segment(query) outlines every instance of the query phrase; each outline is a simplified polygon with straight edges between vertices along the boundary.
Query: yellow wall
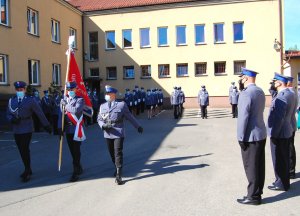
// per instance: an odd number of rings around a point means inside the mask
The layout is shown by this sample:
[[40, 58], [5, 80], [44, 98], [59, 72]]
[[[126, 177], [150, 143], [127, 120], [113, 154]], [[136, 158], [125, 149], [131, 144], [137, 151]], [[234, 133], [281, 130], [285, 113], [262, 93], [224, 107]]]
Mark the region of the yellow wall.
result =
[[[56, 0], [28, 0], [24, 1], [16, 0], [10, 0], [10, 27], [0, 26], [0, 54], [7, 54], [9, 59], [8, 72], [8, 82], [11, 86], [0, 86], [0, 93], [9, 94], [14, 92], [14, 88], [13, 83], [18, 80], [23, 80], [28, 83], [28, 59], [40, 60], [40, 74], [41, 86], [37, 89], [42, 90], [47, 89], [52, 81], [52, 63], [61, 64], [61, 83], [64, 84], [66, 67], [67, 62], [65, 53], [68, 48], [69, 27], [71, 27], [77, 30], [77, 43], [76, 58], [79, 68], [82, 69], [82, 21], [81, 14], [72, 10]], [[39, 37], [33, 36], [27, 33], [27, 8], [29, 7], [39, 12]], [[60, 32], [61, 44], [56, 44], [51, 41], [51, 18], [60, 21]]]
[[[259, 72], [257, 83], [268, 94], [269, 83], [275, 71], [280, 71], [280, 54], [273, 49], [274, 38], [280, 39], [279, 24], [278, 1], [271, 0], [243, 3], [220, 4], [192, 7], [167, 9], [147, 11], [121, 13], [105, 15], [89, 15], [84, 18], [85, 46], [84, 51], [88, 54], [88, 32], [98, 31], [99, 37], [99, 62], [86, 62], [86, 73], [90, 68], [99, 67], [100, 71], [100, 76], [103, 80], [103, 85], [108, 84], [115, 86], [123, 93], [126, 87], [132, 88], [136, 84], [147, 88], [154, 87], [162, 88], [164, 92], [170, 94], [174, 85], [181, 85], [187, 97], [196, 97], [201, 85], [205, 84], [211, 96], [228, 96], [228, 89], [231, 81], [237, 81], [238, 77], [233, 74], [233, 60], [246, 60], [246, 67]], [[244, 21], [244, 35], [245, 43], [233, 43], [233, 25], [234, 21]], [[225, 22], [224, 32], [226, 44], [214, 44], [213, 24], [218, 22]], [[195, 46], [194, 29], [195, 24], [206, 24], [205, 36], [207, 45]], [[187, 25], [187, 46], [176, 47], [176, 25]], [[139, 28], [150, 27], [150, 38], [151, 48], [145, 49], [140, 49]], [[168, 47], [157, 47], [157, 28], [161, 26], [168, 26]], [[115, 30], [117, 49], [112, 51], [105, 51], [105, 31]], [[122, 49], [122, 29], [132, 29], [133, 49]], [[194, 77], [194, 62], [207, 62], [207, 77]], [[226, 61], [227, 76], [214, 76], [214, 61]], [[176, 63], [188, 63], [189, 77], [176, 78]], [[170, 64], [171, 78], [158, 78], [158, 64]], [[127, 65], [135, 65], [135, 80], [123, 80], [123, 68]], [[140, 70], [138, 66], [149, 64], [152, 68], [152, 79], [140, 79]], [[110, 66], [117, 66], [118, 79], [113, 81], [106, 80], [106, 68]]]

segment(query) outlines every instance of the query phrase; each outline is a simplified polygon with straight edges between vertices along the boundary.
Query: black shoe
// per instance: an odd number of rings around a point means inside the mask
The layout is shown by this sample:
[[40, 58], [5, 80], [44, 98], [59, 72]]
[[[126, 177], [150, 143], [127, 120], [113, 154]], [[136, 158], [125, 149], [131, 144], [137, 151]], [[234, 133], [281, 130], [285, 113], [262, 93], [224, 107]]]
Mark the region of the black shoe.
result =
[[79, 180], [79, 175], [74, 173], [73, 173], [69, 181], [71, 182], [75, 182]]
[[284, 188], [273, 185], [272, 186], [268, 186], [268, 189], [276, 191], [286, 191]]
[[289, 178], [291, 179], [295, 179], [296, 177], [295, 173], [290, 173]]
[[122, 168], [117, 168], [116, 173], [116, 177], [115, 181], [117, 185], [121, 185], [125, 182], [122, 181], [122, 176], [121, 178], [122, 172]]
[[30, 181], [31, 176], [28, 172], [27, 174], [24, 174], [22, 178], [22, 182], [26, 183], [26, 182]]
[[244, 199], [237, 199], [237, 202], [241, 204], [254, 205], [260, 205], [261, 203], [261, 199], [250, 199], [247, 197], [242, 198]]
[[28, 171], [25, 170], [20, 176], [22, 178], [27, 175], [32, 175], [32, 170], [31, 169]]

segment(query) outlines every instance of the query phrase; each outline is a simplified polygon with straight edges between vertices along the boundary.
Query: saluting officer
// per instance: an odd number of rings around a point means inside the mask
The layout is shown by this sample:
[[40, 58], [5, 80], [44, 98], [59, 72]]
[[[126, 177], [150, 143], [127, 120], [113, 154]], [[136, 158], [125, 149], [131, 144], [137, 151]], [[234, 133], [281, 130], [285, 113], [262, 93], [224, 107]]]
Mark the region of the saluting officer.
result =
[[177, 119], [178, 119], [179, 115], [179, 93], [177, 87], [175, 86], [170, 98], [171, 105], [173, 106], [174, 110], [174, 118]]
[[265, 155], [266, 131], [265, 124], [263, 118], [263, 114], [265, 106], [265, 95], [262, 89], [255, 85], [257, 72], [243, 68], [240, 77], [239, 84], [241, 92], [239, 97], [238, 106], [239, 115], [237, 121], [237, 137], [241, 150], [242, 158], [246, 175], [248, 181], [247, 196], [241, 199], [237, 199], [238, 203], [244, 204], [257, 205], [261, 204], [261, 195], [263, 194], [263, 190], [265, 177]]
[[14, 137], [16, 143], [21, 157], [25, 168], [24, 172], [20, 176], [23, 182], [28, 182], [32, 174], [30, 154], [30, 148], [29, 148], [31, 140], [33, 129], [33, 124], [32, 115], [36, 114], [39, 119], [47, 132], [51, 133], [51, 127], [44, 114], [41, 108], [32, 96], [26, 96], [25, 93], [26, 83], [22, 81], [18, 81], [14, 83], [16, 92], [16, 96], [9, 99], [7, 111], [7, 118], [12, 125], [13, 129]]
[[291, 138], [290, 139], [290, 179], [294, 179], [295, 177], [296, 158], [296, 153], [294, 143], [295, 133], [297, 129], [297, 125], [296, 114], [298, 106], [298, 96], [294, 90], [293, 85], [293, 77], [287, 77], [288, 79], [288, 85], [287, 83], [288, 88], [291, 92], [293, 95], [294, 99], [293, 99], [295, 103], [294, 104], [293, 112], [291, 117], [292, 117], [291, 121], [291, 125], [293, 129], [293, 133]]
[[233, 118], [237, 118], [238, 114], [238, 110], [237, 108], [239, 96], [239, 93], [236, 86], [234, 86], [230, 96], [230, 102], [232, 106]]
[[143, 133], [143, 129], [134, 117], [130, 112], [126, 104], [122, 101], [123, 102], [116, 101], [116, 96], [117, 90], [110, 86], [105, 86], [106, 93], [105, 98], [107, 102], [101, 105], [98, 116], [98, 123], [100, 127], [104, 133], [104, 138], [106, 138], [107, 145], [112, 161], [117, 169], [114, 174], [116, 177], [115, 182], [119, 185], [123, 184], [122, 178], [123, 156], [123, 144], [125, 135], [124, 126], [124, 118], [128, 120], [137, 129], [139, 133]]
[[276, 96], [272, 101], [268, 118], [268, 134], [270, 137], [270, 139], [272, 158], [275, 176], [275, 181], [272, 185], [267, 187], [271, 190], [287, 191], [290, 187], [289, 170], [289, 153], [290, 139], [293, 134], [293, 129], [291, 123], [292, 116], [294, 113], [294, 107], [295, 103], [293, 94], [291, 92], [287, 87], [288, 79], [280, 74], [276, 73], [274, 77], [275, 83], [275, 87], [278, 92]]
[[209, 95], [204, 84], [203, 86], [202, 84], [201, 89], [198, 94], [198, 102], [200, 106], [201, 110], [201, 115], [202, 119], [206, 118], [207, 120], [207, 106], [209, 106]]
[[[83, 171], [80, 160], [81, 158], [81, 149], [80, 151], [81, 142], [86, 139], [83, 129], [83, 111], [85, 103], [83, 98], [76, 95], [77, 87], [76, 82], [66, 82], [67, 95], [61, 101], [61, 107], [65, 107], [65, 113], [60, 112], [58, 123], [59, 133], [61, 137], [65, 131], [66, 137], [70, 152], [72, 156], [73, 162], [73, 173], [70, 179], [71, 182], [74, 182], [78, 180]], [[62, 120], [63, 116], [65, 118], [64, 129], [62, 129]]]
[[51, 117], [52, 107], [52, 103], [51, 99], [49, 95], [49, 91], [47, 90], [45, 90], [43, 91], [44, 95], [42, 98], [42, 109], [44, 113], [44, 114], [49, 122], [51, 123], [49, 124], [52, 124]]

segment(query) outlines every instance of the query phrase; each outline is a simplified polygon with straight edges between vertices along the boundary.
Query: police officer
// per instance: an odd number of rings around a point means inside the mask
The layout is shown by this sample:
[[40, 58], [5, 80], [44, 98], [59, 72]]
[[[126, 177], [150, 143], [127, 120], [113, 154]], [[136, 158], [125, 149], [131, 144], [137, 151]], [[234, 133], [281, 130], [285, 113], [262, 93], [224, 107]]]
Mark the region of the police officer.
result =
[[58, 135], [58, 127], [57, 129], [58, 123], [58, 118], [60, 110], [60, 105], [61, 97], [59, 92], [57, 91], [59, 90], [55, 90], [52, 100], [52, 108], [53, 106], [52, 113], [53, 130], [54, 135]]
[[277, 73], [276, 72], [274, 77], [275, 83], [275, 87], [278, 92], [276, 96], [272, 101], [268, 118], [268, 134], [270, 137], [270, 139], [272, 158], [275, 176], [275, 181], [272, 185], [267, 187], [271, 190], [287, 191], [290, 187], [289, 172], [289, 149], [290, 139], [293, 133], [293, 129], [291, 123], [292, 116], [294, 111], [294, 103], [295, 105], [294, 97], [290, 90], [287, 87], [288, 79], [285, 77]]
[[[80, 160], [81, 158], [81, 149], [80, 151], [81, 142], [85, 140], [85, 136], [82, 125], [83, 125], [83, 111], [85, 103], [83, 98], [76, 95], [77, 87], [76, 82], [66, 82], [67, 95], [61, 101], [61, 107], [65, 107], [65, 114], [60, 112], [58, 124], [59, 131], [59, 135], [62, 136], [64, 131], [66, 133], [66, 137], [70, 152], [72, 156], [73, 162], [73, 173], [70, 179], [71, 182], [74, 182], [78, 180], [83, 171]], [[62, 129], [62, 117], [65, 117], [64, 129]]]
[[[38, 116], [34, 113], [33, 112], [32, 119], [33, 117], [34, 127], [34, 131], [36, 132], [40, 132], [40, 128], [41, 126]], [[33, 97], [36, 102], [37, 102], [40, 107], [41, 108], [42, 108], [41, 101], [39, 94], [39, 91], [36, 89], [34, 89], [33, 94], [34, 92], [34, 97]]]
[[265, 155], [266, 131], [265, 124], [263, 118], [263, 114], [265, 106], [265, 95], [262, 89], [255, 85], [257, 72], [243, 68], [240, 77], [239, 84], [241, 92], [239, 97], [238, 108], [239, 113], [237, 123], [237, 137], [241, 150], [242, 158], [246, 175], [248, 181], [247, 196], [241, 199], [237, 199], [238, 203], [244, 204], [257, 205], [261, 204], [261, 195], [263, 194], [263, 190], [265, 177]]
[[47, 90], [45, 90], [43, 91], [44, 95], [42, 98], [42, 109], [44, 113], [44, 114], [49, 122], [51, 123], [49, 124], [52, 124], [51, 117], [52, 106], [52, 102], [50, 97], [49, 95], [49, 91]]
[[136, 106], [136, 115], [139, 115], [140, 114], [141, 106], [141, 98], [142, 100], [141, 91], [140, 92], [139, 88], [136, 84], [135, 89], [135, 91], [136, 95], [135, 95], [137, 103]]
[[154, 101], [154, 98], [152, 94], [150, 89], [147, 89], [147, 93], [145, 99], [145, 103], [147, 111], [148, 120], [150, 120], [152, 117], [152, 113]]
[[152, 90], [153, 104], [152, 117], [155, 117], [158, 113], [158, 109], [159, 99], [158, 95], [157, 88], [153, 88]]
[[126, 91], [126, 93], [124, 95], [124, 101], [127, 105], [129, 109], [129, 110], [132, 114], [133, 110], [134, 102], [133, 94], [129, 91], [131, 90], [127, 88]]
[[231, 101], [231, 95], [233, 91], [233, 89], [235, 86], [235, 82], [231, 82], [231, 86], [229, 88], [229, 101], [232, 108], [232, 115], [233, 113], [233, 107]]
[[293, 101], [295, 102], [294, 104], [292, 116], [291, 116], [292, 118], [290, 122], [293, 129], [293, 133], [291, 138], [290, 139], [290, 179], [294, 179], [295, 177], [296, 158], [296, 153], [294, 143], [295, 133], [297, 129], [297, 124], [296, 115], [298, 104], [298, 96], [294, 90], [293, 87], [293, 77], [287, 77], [288, 81], [288, 85], [287, 83], [288, 88], [291, 92], [294, 98]]
[[182, 117], [183, 109], [183, 104], [185, 101], [185, 95], [183, 91], [182, 91], [180, 86], [178, 87], [179, 95], [179, 117]]
[[160, 113], [162, 111], [163, 103], [164, 96], [163, 95], [162, 89], [159, 89], [158, 92], [158, 102], [159, 100], [158, 105], [158, 112]]
[[204, 84], [203, 86], [202, 84], [201, 89], [198, 94], [198, 102], [200, 106], [201, 110], [201, 115], [202, 119], [206, 118], [207, 120], [207, 106], [209, 106], [209, 95]]
[[230, 102], [232, 106], [233, 116], [233, 118], [237, 118], [238, 115], [238, 111], [237, 106], [239, 97], [239, 93], [236, 86], [234, 86], [230, 96]]
[[144, 87], [141, 87], [141, 104], [140, 102], [141, 109], [141, 113], [144, 113], [145, 105], [146, 91], [145, 93]]
[[94, 89], [92, 97], [93, 114], [93, 123], [96, 123], [97, 121], [97, 117], [100, 104], [99, 97], [98, 97], [96, 89]]
[[106, 140], [108, 148], [112, 161], [115, 165], [116, 169], [115, 174], [116, 177], [115, 182], [119, 185], [123, 184], [122, 178], [123, 156], [123, 144], [125, 135], [124, 130], [124, 118], [128, 120], [137, 129], [139, 133], [143, 133], [143, 129], [134, 117], [130, 112], [126, 104], [127, 103], [116, 101], [116, 96], [117, 90], [109, 85], [105, 87], [106, 92], [105, 99], [107, 102], [101, 105], [98, 116], [98, 123], [100, 127], [104, 132], [104, 137]]
[[174, 112], [174, 118], [177, 119], [178, 119], [179, 115], [179, 93], [177, 87], [175, 86], [170, 98], [171, 105], [173, 106]]
[[14, 137], [16, 143], [21, 157], [25, 168], [24, 172], [20, 176], [23, 182], [28, 182], [32, 174], [30, 155], [30, 148], [29, 148], [31, 140], [33, 129], [33, 123], [32, 116], [34, 112], [41, 122], [47, 132], [51, 133], [51, 127], [44, 114], [41, 108], [32, 96], [26, 96], [25, 93], [26, 83], [22, 81], [18, 81], [14, 83], [16, 92], [16, 96], [10, 98], [8, 105], [7, 114], [7, 118], [12, 125], [13, 129]]

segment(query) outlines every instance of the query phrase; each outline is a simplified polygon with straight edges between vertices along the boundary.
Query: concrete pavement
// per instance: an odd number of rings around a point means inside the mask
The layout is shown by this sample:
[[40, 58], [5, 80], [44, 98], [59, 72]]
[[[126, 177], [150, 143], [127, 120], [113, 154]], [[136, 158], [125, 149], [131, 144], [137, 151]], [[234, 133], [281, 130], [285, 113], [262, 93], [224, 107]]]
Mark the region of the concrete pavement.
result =
[[[274, 178], [268, 139], [266, 147], [266, 179], [262, 206], [245, 206], [237, 203], [236, 199], [246, 195], [247, 180], [243, 169], [240, 149], [236, 140], [236, 119], [231, 119], [230, 109], [208, 109], [209, 119], [199, 119], [198, 110], [186, 109], [182, 119], [177, 120], [173, 119], [171, 111], [166, 111], [151, 120], [147, 120], [145, 114], [138, 117], [144, 128], [144, 132], [141, 136], [127, 121], [124, 149], [124, 179], [126, 183], [120, 187], [114, 183], [113, 172], [113, 166], [108, 154], [102, 133], [97, 125], [86, 128], [87, 141], [82, 144], [82, 163], [84, 170], [81, 180], [75, 183], [68, 183], [72, 170], [71, 158], [66, 144], [64, 146], [62, 172], [57, 171], [58, 138], [44, 133], [34, 134], [31, 146], [33, 175], [31, 181], [27, 183], [21, 183], [18, 176], [23, 170], [21, 162], [11, 133], [0, 133], [0, 215], [6, 216], [15, 215], [29, 216], [54, 215], [102, 215], [106, 216], [121, 215], [125, 216], [146, 215], [273, 215], [299, 215], [300, 209], [300, 172], [297, 173], [297, 179], [291, 181], [291, 189], [287, 192], [279, 192], [269, 191], [266, 187], [273, 182]], [[299, 135], [298, 131], [295, 138], [297, 155], [300, 159]]]

